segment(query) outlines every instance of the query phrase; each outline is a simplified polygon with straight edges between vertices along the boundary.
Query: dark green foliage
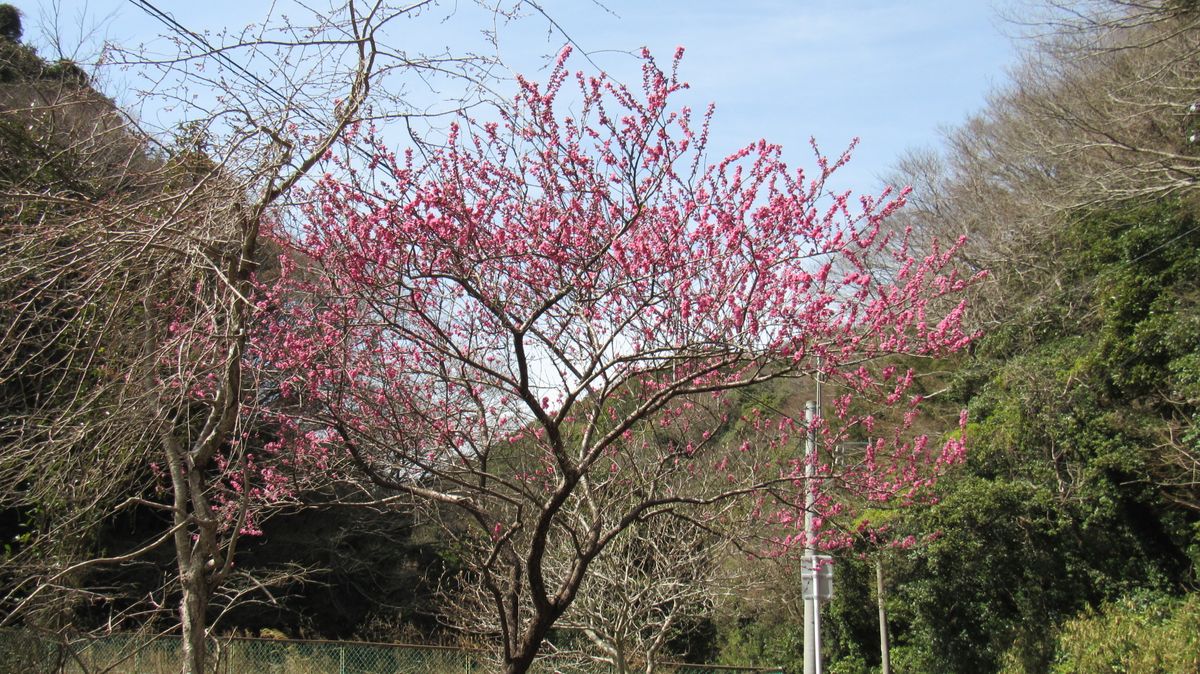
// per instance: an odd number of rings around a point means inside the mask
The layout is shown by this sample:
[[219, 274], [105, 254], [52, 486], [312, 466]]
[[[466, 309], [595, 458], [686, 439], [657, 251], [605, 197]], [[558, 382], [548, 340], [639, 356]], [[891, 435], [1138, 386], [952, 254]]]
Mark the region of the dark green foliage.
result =
[[710, 619], [691, 619], [677, 628], [674, 635], [668, 641], [665, 651], [671, 655], [670, 659], [674, 661], [693, 663], [714, 663], [719, 656], [718, 626]]
[[[970, 407], [972, 453], [963, 474], [940, 485], [942, 503], [906, 522], [914, 532], [939, 532], [937, 541], [914, 549], [893, 603], [898, 622], [896, 663], [919, 671], [946, 672], [1045, 671], [1053, 659], [1055, 629], [1080, 611], [1144, 587], [1177, 594], [1194, 584], [1197, 512], [1176, 504], [1196, 501], [1196, 486], [1178, 485], [1175, 447], [1194, 440], [1200, 337], [1200, 233], [1190, 210], [1176, 204], [1082, 217], [1063, 231], [1068, 256], [1060, 261], [1063, 277], [1051, 302], [1030, 303], [1024, 313], [980, 342], [974, 358], [964, 364], [956, 389]], [[1015, 295], [1035, 291], [1013, 284], [1008, 291]]]
[[[19, 43], [14, 39], [0, 39], [0, 84], [25, 83], [58, 83], [73, 88], [88, 87], [91, 77], [76, 63], [68, 59], [60, 59], [51, 63], [40, 57], [32, 47]], [[11, 9], [11, 5], [0, 5], [0, 34], [6, 25], [5, 7]], [[18, 37], [20, 33], [19, 17], [16, 26]]]
[[722, 636], [720, 663], [747, 666], [780, 666], [790, 673], [803, 672], [803, 627], [797, 615], [790, 620], [765, 615], [745, 618], [725, 630]]
[[[243, 602], [226, 610], [220, 597], [215, 600], [223, 615], [218, 631], [256, 636], [265, 631], [290, 637], [430, 642], [443, 638], [438, 613], [442, 604], [438, 593], [452, 589], [457, 571], [434, 531], [416, 527], [411, 514], [399, 509], [381, 510], [319, 504], [329, 495], [313, 494], [305, 496], [313, 505], [295, 512], [276, 515], [262, 524], [263, 535], [244, 538], [237, 562], [239, 570], [269, 584], [269, 595], [261, 591], [253, 593], [256, 600]], [[134, 564], [96, 570], [90, 579], [94, 585], [118, 590], [110, 601], [98, 601], [76, 612], [73, 625], [80, 630], [104, 626], [106, 620], [148, 593], [162, 592], [163, 583], [168, 583], [174, 561], [170, 550], [162, 547]], [[97, 538], [106, 554], [124, 554], [139, 547], [165, 524], [161, 512], [148, 508], [134, 508], [97, 526]], [[176, 588], [163, 600], [169, 605], [179, 602]]]
[[905, 582], [899, 584], [895, 601], [899, 614], [921, 628], [918, 640], [898, 629], [897, 650], [923, 672], [994, 672], [1006, 652], [1015, 648], [1024, 661], [1043, 664], [1047, 657], [1046, 630], [1074, 614], [1089, 602], [1144, 578], [1148, 556], [1135, 545], [1117, 521], [1115, 532], [1089, 526], [1051, 491], [1026, 481], [967, 478], [954, 486], [943, 503], [922, 524], [941, 533], [941, 537], [916, 552]]
[[68, 59], [60, 59], [46, 68], [42, 74], [42, 78], [48, 80], [53, 80], [78, 86], [84, 86], [90, 83], [90, 79], [86, 72], [76, 63]]
[[[1004, 292], [1018, 312], [976, 344], [972, 355], [957, 362], [942, 413], [948, 416], [964, 405], [971, 411], [969, 462], [938, 485], [940, 503], [893, 518], [894, 536], [913, 535], [921, 542], [909, 550], [877, 549], [864, 544], [838, 561], [836, 598], [825, 610], [825, 643], [830, 672], [877, 672], [880, 660], [872, 567], [857, 554], [886, 556], [893, 671], [949, 674], [1120, 671], [1193, 671], [1158, 667], [1139, 655], [1184, 644], [1193, 616], [1200, 549], [1200, 486], [1188, 479], [1200, 450], [1200, 224], [1187, 204], [1163, 203], [1124, 211], [1084, 214], [1048, 235], [1044, 264], [1057, 270], [1053, 287], [1025, 287], [1019, 275], [1000, 273]], [[724, 660], [793, 662], [784, 655], [802, 648], [798, 615], [791, 624], [768, 613], [726, 628]], [[1124, 598], [1154, 596], [1149, 605]]]
[[1168, 0], [1166, 4], [1169, 11], [1175, 12], [1184, 15], [1188, 15], [1193, 14], [1200, 10], [1200, 0]]
[[19, 41], [23, 33], [23, 29], [21, 21], [21, 12], [14, 5], [7, 4], [0, 4], [0, 38], [13, 42]]
[[823, 645], [827, 660], [837, 665], [829, 670], [835, 674], [856, 674], [868, 672], [870, 667], [878, 667], [881, 659], [878, 646], [878, 623], [876, 610], [875, 583], [873, 560], [849, 554], [840, 559], [835, 569], [835, 597], [822, 609]]
[[[1006, 295], [1021, 312], [977, 343], [972, 355], [957, 362], [944, 415], [965, 406], [971, 409], [970, 456], [966, 465], [938, 485], [941, 503], [893, 518], [894, 535], [935, 536], [907, 550], [861, 548], [855, 552], [887, 555], [894, 672], [953, 673], [1043, 673], [1081, 646], [1080, 631], [1117, 630], [1109, 615], [1072, 621], [1089, 610], [1121, 613], [1123, 604], [1104, 603], [1149, 591], [1160, 597], [1181, 596], [1194, 587], [1200, 547], [1200, 486], [1187, 484], [1187, 452], [1199, 457], [1200, 352], [1200, 230], [1191, 210], [1181, 204], [1159, 204], [1120, 212], [1090, 213], [1062, 226], [1046, 244], [1045, 265], [1057, 271], [1055, 287], [1022, 288], [1020, 275], [1004, 275]], [[839, 560], [836, 598], [826, 609], [826, 655], [832, 671], [870, 673], [879, 663], [874, 584], [869, 565], [850, 554]], [[763, 616], [726, 628], [725, 661], [797, 663], [785, 654], [803, 652], [798, 624]], [[1146, 628], [1136, 649], [1150, 649], [1165, 632]], [[1056, 638], [1061, 626], [1070, 624], [1065, 641]], [[1087, 672], [1088, 667], [1074, 666], [1061, 672]]]
[[0, 84], [6, 84], [31, 81], [39, 78], [46, 65], [33, 49], [17, 43], [4, 40], [0, 40]]
[[263, 525], [264, 536], [246, 540], [238, 558], [240, 567], [257, 572], [293, 563], [315, 570], [304, 579], [282, 589], [279, 603], [238, 607], [231, 615], [227, 626], [255, 632], [269, 626], [294, 637], [302, 625], [306, 635], [327, 638], [352, 638], [430, 640], [438, 630], [439, 592], [450, 589], [456, 569], [442, 552], [436, 532], [417, 528], [409, 514], [398, 510], [383, 512], [334, 506], [275, 517]]

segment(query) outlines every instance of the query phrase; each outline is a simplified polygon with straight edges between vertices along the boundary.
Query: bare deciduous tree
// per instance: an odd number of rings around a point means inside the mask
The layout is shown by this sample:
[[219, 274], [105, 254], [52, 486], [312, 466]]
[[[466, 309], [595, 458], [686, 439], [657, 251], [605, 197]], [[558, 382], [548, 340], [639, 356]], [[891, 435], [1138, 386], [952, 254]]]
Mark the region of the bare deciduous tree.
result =
[[[7, 558], [3, 624], [35, 622], [53, 630], [67, 629], [78, 602], [112, 602], [109, 590], [88, 588], [85, 574], [98, 566], [126, 563], [162, 545], [174, 548], [186, 673], [204, 672], [210, 601], [239, 573], [233, 564], [239, 537], [253, 530], [256, 511], [293, 493], [299, 472], [286, 470], [318, 455], [281, 457], [270, 451], [271, 418], [265, 412], [271, 389], [249, 366], [246, 344], [258, 310], [254, 288], [263, 223], [286, 216], [286, 199], [350, 127], [425, 115], [405, 104], [405, 82], [478, 84], [488, 59], [444, 53], [421, 55], [390, 46], [395, 25], [432, 11], [432, 1], [401, 5], [347, 0], [322, 13], [310, 9], [216, 38], [187, 29], [150, 1], [134, 3], [164, 23], [174, 49], [161, 57], [113, 49], [106, 58], [142, 74], [151, 86], [142, 92], [152, 108], [176, 114], [175, 142], [163, 143], [87, 87], [38, 80], [0, 89], [10, 169], [5, 181], [0, 350], [5, 400], [0, 432], [4, 506], [28, 519], [22, 548]], [[134, 550], [99, 556], [88, 538], [99, 523], [132, 506], [161, 512], [166, 527]], [[151, 597], [125, 615], [156, 608], [163, 598]], [[39, 609], [59, 617], [36, 620]]]
[[[1172, 198], [1194, 199], [1200, 190], [1200, 73], [1194, 66], [1200, 55], [1200, 12], [1193, 3], [1164, 0], [1068, 2], [1048, 0], [1019, 20], [1028, 40], [1021, 64], [1014, 71], [1008, 84], [992, 95], [983, 110], [946, 132], [942, 150], [912, 151], [900, 161], [890, 181], [915, 187], [908, 207], [898, 215], [897, 224], [913, 227], [913, 244], [921, 247], [921, 240], [970, 235], [963, 257], [976, 269], [1000, 269], [1022, 276], [1025, 288], [1055, 288], [1061, 281], [1058, 270], [1044, 262], [1054, 257], [1062, 222], [1088, 209], [1119, 207], [1137, 200]], [[1004, 321], [1014, 309], [986, 283], [976, 318], [993, 323]]]
[[666, 650], [670, 640], [684, 636], [704, 619], [710, 618], [722, 603], [743, 587], [727, 556], [731, 550], [728, 540], [685, 520], [663, 516], [631, 527], [594, 565], [575, 602], [562, 620], [561, 627], [580, 631], [593, 648], [584, 652], [622, 674], [640, 670], [652, 674], [663, 660], [672, 655]]

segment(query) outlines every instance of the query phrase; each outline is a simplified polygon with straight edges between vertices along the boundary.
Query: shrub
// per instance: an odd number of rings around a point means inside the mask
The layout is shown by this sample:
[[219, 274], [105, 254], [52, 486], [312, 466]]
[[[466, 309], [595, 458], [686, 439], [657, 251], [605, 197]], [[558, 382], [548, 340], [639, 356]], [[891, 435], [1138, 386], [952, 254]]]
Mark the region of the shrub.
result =
[[1053, 674], [1114, 674], [1135, 672], [1139, 674], [1187, 674], [1200, 672], [1200, 594], [1194, 593], [1184, 598], [1146, 597], [1129, 597], [1105, 605], [1098, 611], [1090, 611], [1066, 623], [1059, 634]]

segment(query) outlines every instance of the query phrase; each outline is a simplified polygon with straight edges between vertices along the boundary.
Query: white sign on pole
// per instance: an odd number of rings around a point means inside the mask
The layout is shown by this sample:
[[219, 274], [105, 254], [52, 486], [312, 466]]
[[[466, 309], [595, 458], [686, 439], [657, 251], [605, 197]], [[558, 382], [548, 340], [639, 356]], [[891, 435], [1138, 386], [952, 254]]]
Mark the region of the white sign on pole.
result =
[[802, 559], [802, 586], [803, 598], [807, 600], [815, 599], [821, 602], [828, 602], [833, 596], [833, 570], [832, 557], [825, 555], [805, 555]]

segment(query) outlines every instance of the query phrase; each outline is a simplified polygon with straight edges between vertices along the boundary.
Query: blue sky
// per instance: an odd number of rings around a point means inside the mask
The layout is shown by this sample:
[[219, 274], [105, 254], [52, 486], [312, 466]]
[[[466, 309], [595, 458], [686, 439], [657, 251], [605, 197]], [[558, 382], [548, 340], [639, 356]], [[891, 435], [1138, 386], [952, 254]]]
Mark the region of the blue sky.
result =
[[[825, 153], [839, 153], [854, 136], [862, 141], [838, 183], [859, 190], [871, 188], [905, 148], [937, 143], [939, 126], [954, 124], [984, 105], [986, 92], [1005, 79], [1005, 68], [1014, 61], [1013, 43], [1003, 34], [991, 5], [981, 0], [928, 0], [904, 2], [874, 0], [747, 0], [740, 2], [607, 2], [617, 17], [594, 12], [578, 22], [577, 42], [589, 49], [649, 47], [666, 58], [677, 44], [688, 48], [682, 71], [700, 102], [717, 102], [713, 143], [725, 151], [761, 137], [783, 144], [790, 163], [809, 164], [808, 138], [814, 136]], [[577, 14], [561, 17], [567, 26]]]
[[[978, 0], [906, 2], [880, 1], [783, 0], [742, 3], [710, 2], [675, 23], [662, 23], [654, 35], [642, 38], [653, 45], [675, 42], [689, 46], [686, 74], [698, 93], [718, 103], [720, 142], [764, 137], [784, 145], [793, 161], [807, 158], [807, 139], [814, 136], [827, 153], [839, 151], [855, 136], [862, 138], [854, 160], [843, 177], [862, 190], [906, 148], [936, 142], [938, 126], [955, 123], [983, 105], [986, 92], [1004, 78], [1004, 70], [1013, 58], [1012, 45], [993, 22], [993, 13], [988, 4]], [[654, 24], [652, 15], [630, 16], [633, 25]], [[618, 40], [619, 29], [599, 39]]]
[[[688, 48], [681, 75], [692, 84], [689, 103], [700, 109], [710, 101], [718, 105], [710, 148], [720, 155], [760, 138], [783, 144], [790, 164], [811, 165], [808, 138], [814, 136], [827, 154], [836, 154], [856, 135], [862, 143], [834, 187], [866, 191], [877, 189], [877, 180], [906, 148], [936, 143], [940, 126], [955, 124], [983, 105], [987, 91], [1005, 80], [1005, 68], [1014, 62], [1014, 48], [995, 15], [995, 6], [982, 0], [741, 0], [659, 0], [544, 0], [543, 7], [598, 64], [619, 77], [635, 83], [637, 62], [626, 54], [646, 45], [665, 62], [678, 44]], [[60, 24], [74, 31], [99, 26], [97, 34], [130, 45], [153, 42], [162, 27], [133, 5], [121, 0], [60, 1]], [[288, 0], [211, 0], [204, 2], [161, 0], [155, 3], [191, 29], [215, 31], [261, 20], [271, 10], [286, 11]], [[514, 71], [537, 73], [545, 54], [555, 51], [563, 39], [536, 16], [500, 28], [500, 52]], [[481, 17], [467, 0], [443, 5], [453, 9], [454, 17], [426, 16], [404, 29], [403, 41], [455, 46], [477, 40]], [[27, 37], [38, 40], [31, 24], [53, 15], [54, 2], [15, 1], [26, 14]]]

